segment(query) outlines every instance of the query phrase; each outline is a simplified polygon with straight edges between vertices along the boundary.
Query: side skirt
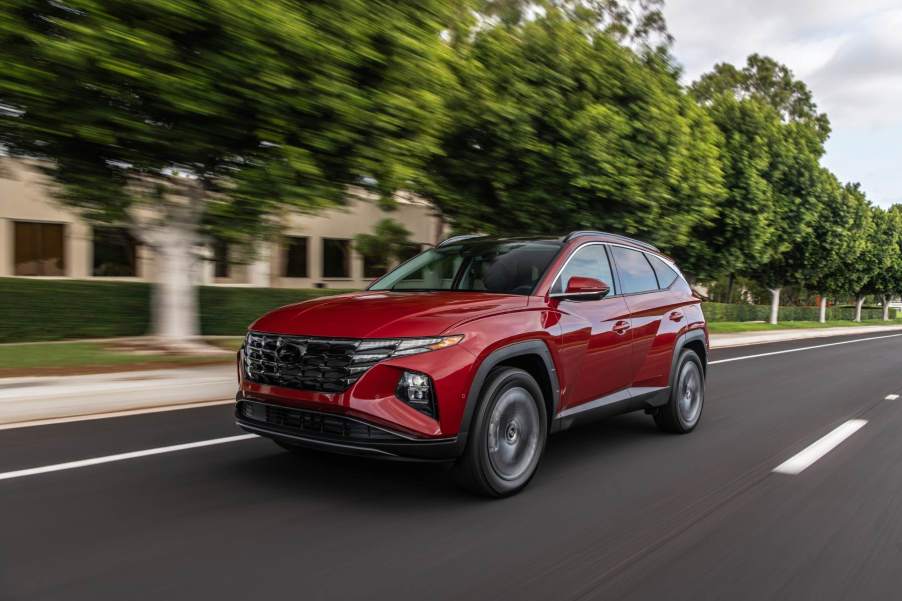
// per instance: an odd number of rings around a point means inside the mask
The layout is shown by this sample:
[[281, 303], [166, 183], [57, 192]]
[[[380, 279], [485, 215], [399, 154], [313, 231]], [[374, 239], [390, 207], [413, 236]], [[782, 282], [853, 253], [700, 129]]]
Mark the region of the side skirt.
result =
[[552, 424], [552, 433], [564, 430], [578, 423], [582, 423], [629, 412], [662, 406], [668, 402], [670, 395], [670, 386], [665, 387], [637, 387], [627, 388], [585, 403], [564, 410], [555, 418]]

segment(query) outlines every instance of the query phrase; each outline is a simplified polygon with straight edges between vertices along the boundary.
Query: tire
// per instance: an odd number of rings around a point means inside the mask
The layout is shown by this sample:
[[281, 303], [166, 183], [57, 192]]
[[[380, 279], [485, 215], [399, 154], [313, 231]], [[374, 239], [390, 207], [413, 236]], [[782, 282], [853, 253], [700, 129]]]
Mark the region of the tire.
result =
[[675, 368], [673, 384], [668, 403], [660, 407], [654, 415], [654, 419], [658, 427], [665, 432], [684, 434], [690, 432], [697, 426], [703, 410], [705, 393], [705, 373], [702, 362], [696, 353], [690, 349], [686, 349], [681, 352]]
[[500, 367], [491, 371], [482, 390], [470, 430], [465, 451], [454, 467], [454, 475], [459, 485], [473, 493], [493, 497], [506, 497], [522, 490], [534, 476], [544, 450], [548, 431], [548, 419], [541, 390], [534, 378], [524, 370], [510, 367]]

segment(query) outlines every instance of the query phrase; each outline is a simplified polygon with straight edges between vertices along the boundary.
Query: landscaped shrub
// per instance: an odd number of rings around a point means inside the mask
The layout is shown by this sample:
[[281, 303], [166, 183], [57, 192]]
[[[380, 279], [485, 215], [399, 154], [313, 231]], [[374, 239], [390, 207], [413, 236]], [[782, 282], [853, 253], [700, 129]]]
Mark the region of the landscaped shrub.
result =
[[[10, 342], [136, 336], [147, 334], [150, 326], [150, 305], [151, 285], [146, 283], [75, 280], [57, 280], [10, 278], [0, 278], [0, 342]], [[201, 332], [207, 335], [241, 335], [253, 320], [270, 309], [315, 297], [343, 292], [329, 289], [281, 289], [205, 286], [199, 289]]]

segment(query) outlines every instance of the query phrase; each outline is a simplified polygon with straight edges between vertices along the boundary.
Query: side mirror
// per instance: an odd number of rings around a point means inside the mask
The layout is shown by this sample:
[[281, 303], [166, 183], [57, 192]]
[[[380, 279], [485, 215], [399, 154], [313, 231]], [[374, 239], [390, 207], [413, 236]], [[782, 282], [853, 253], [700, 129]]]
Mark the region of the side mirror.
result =
[[552, 294], [552, 298], [576, 300], [595, 300], [600, 299], [607, 295], [610, 291], [610, 286], [600, 280], [594, 278], [578, 276], [572, 276], [569, 281], [565, 292]]

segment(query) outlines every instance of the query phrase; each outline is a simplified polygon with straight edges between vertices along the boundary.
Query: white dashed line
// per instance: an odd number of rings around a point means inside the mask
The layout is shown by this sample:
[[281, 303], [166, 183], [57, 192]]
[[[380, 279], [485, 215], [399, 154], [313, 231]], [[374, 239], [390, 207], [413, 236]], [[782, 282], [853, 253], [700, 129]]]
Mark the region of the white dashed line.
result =
[[855, 419], [847, 421], [826, 435], [775, 468], [772, 472], [790, 475], [797, 475], [809, 467], [836, 447], [866, 424], [866, 420]]
[[0, 480], [12, 479], [53, 472], [73, 469], [143, 457], [174, 452], [196, 448], [223, 444], [257, 438], [256, 434], [245, 434], [233, 436], [155, 448], [87, 459], [15, 471], [0, 473]]

